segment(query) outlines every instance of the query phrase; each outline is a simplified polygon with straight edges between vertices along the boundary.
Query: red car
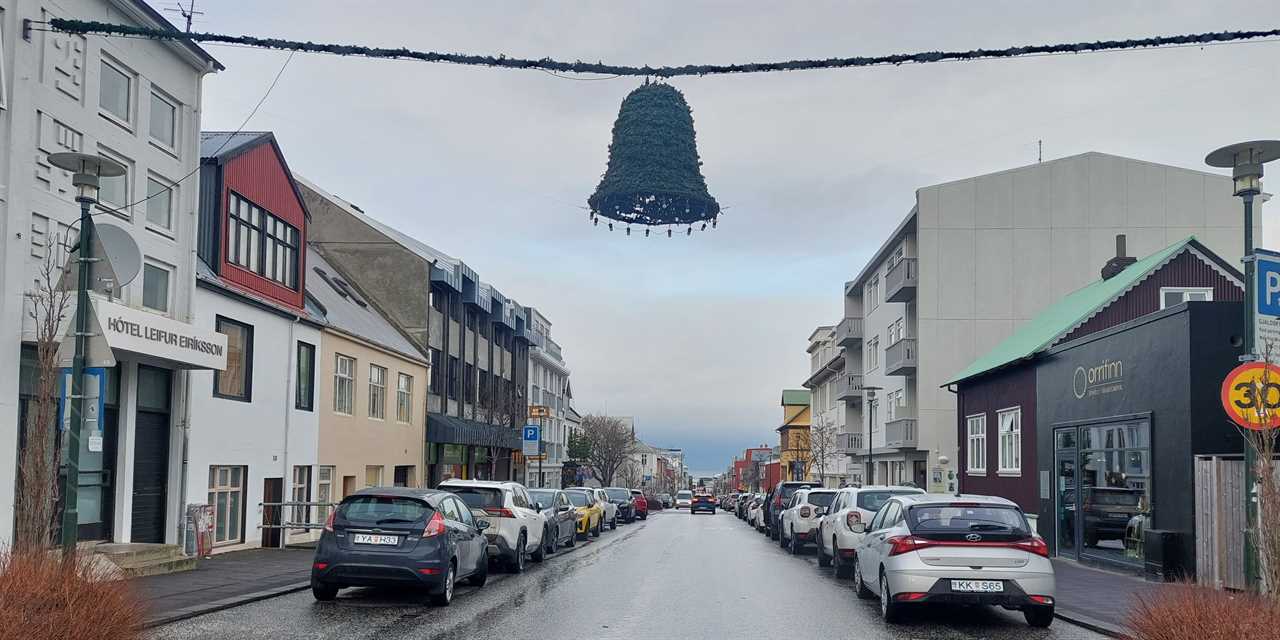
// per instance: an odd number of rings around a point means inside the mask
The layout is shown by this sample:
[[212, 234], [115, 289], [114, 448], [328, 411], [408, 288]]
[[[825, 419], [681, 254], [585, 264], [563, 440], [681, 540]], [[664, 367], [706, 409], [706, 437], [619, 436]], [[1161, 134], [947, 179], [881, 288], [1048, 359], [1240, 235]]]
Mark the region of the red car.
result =
[[633, 497], [635, 513], [638, 518], [646, 521], [648, 513], [648, 501], [641, 491], [637, 490], [630, 490]]

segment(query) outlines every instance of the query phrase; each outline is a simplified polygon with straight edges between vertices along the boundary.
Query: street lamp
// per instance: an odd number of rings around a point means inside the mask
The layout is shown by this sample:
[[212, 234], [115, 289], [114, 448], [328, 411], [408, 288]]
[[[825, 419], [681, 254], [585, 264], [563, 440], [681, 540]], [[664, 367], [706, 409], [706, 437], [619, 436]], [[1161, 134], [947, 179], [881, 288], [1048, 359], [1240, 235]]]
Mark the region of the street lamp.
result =
[[[1255, 321], [1254, 314], [1256, 291], [1253, 237], [1253, 199], [1261, 193], [1261, 181], [1264, 163], [1280, 158], [1280, 141], [1270, 140], [1261, 140], [1238, 143], [1217, 149], [1206, 156], [1205, 161], [1209, 166], [1233, 169], [1233, 194], [1242, 198], [1244, 209], [1244, 253], [1245, 291], [1243, 343], [1245, 353], [1241, 360], [1256, 360], [1255, 347]], [[1251, 529], [1256, 526], [1257, 512], [1252, 498], [1255, 492], [1254, 473], [1256, 462], [1253, 449], [1246, 440], [1244, 449], [1245, 459], [1245, 503], [1247, 527]], [[1246, 582], [1252, 585], [1257, 581], [1256, 552], [1249, 536], [1245, 535], [1245, 560]]]
[[874, 473], [873, 446], [872, 435], [874, 423], [876, 419], [874, 399], [877, 391], [883, 390], [883, 387], [871, 386], [863, 386], [862, 390], [867, 398], [868, 416], [866, 440], [867, 448], [867, 480], [863, 486], [869, 486], [874, 485]]
[[78, 189], [75, 199], [80, 205], [80, 230], [75, 261], [78, 275], [75, 316], [74, 353], [72, 364], [70, 423], [67, 433], [66, 474], [63, 480], [62, 548], [65, 555], [73, 555], [77, 542], [78, 512], [77, 507], [78, 493], [80, 438], [84, 423], [84, 384], [85, 355], [89, 333], [88, 320], [90, 303], [88, 294], [92, 263], [106, 258], [93, 256], [93, 223], [91, 217], [91, 206], [97, 202], [101, 178], [124, 176], [126, 171], [122, 164], [102, 156], [72, 152], [49, 154], [48, 161], [56, 167], [72, 172], [72, 184]]

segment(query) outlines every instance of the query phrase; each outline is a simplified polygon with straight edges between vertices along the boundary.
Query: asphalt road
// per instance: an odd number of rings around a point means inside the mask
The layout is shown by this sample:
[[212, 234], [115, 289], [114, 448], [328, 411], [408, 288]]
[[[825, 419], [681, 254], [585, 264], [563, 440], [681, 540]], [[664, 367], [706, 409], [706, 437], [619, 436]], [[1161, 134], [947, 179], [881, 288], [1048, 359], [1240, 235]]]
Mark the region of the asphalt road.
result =
[[1019, 613], [992, 608], [928, 609], [907, 624], [890, 627], [880, 621], [875, 603], [857, 600], [849, 582], [833, 578], [829, 569], [820, 569], [813, 554], [795, 558], [728, 513], [710, 515], [668, 511], [652, 515], [648, 521], [623, 526], [573, 550], [562, 550], [541, 565], [531, 564], [524, 575], [492, 574], [485, 588], [459, 587], [453, 606], [438, 609], [420, 603], [424, 594], [367, 589], [345, 589], [334, 603], [317, 603], [307, 591], [274, 598], [152, 629], [149, 636], [156, 639], [219, 638], [331, 638], [336, 639], [389, 638], [494, 640], [540, 639], [725, 638], [745, 639], [884, 638], [1082, 639], [1103, 637], [1057, 619], [1048, 630], [1028, 628]]

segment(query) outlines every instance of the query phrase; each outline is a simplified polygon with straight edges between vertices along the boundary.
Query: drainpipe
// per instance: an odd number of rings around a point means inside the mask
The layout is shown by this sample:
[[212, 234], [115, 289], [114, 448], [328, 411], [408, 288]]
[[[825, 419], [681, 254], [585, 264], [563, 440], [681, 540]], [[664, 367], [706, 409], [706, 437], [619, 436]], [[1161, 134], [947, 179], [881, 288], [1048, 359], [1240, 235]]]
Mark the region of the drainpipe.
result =
[[[289, 335], [287, 345], [285, 381], [286, 379], [284, 410], [284, 440], [282, 454], [282, 482], [280, 502], [286, 502], [286, 492], [291, 490], [292, 484], [289, 462], [289, 441], [292, 409], [289, 405], [288, 396], [294, 391], [294, 366], [293, 359], [296, 353], [295, 342], [295, 328], [302, 318], [295, 315], [289, 327]], [[285, 549], [289, 530], [281, 527], [280, 532], [279, 548]], [[279, 507], [279, 519], [282, 526], [286, 519], [284, 507]]]
[[[177, 534], [176, 539], [180, 550], [185, 553], [186, 545], [186, 511], [189, 474], [190, 405], [189, 400], [189, 371], [183, 370], [177, 373], [179, 392], [177, 396], [177, 409], [174, 413], [180, 421], [182, 433], [178, 510], [176, 521]], [[183, 321], [194, 325], [194, 299], [196, 295], [196, 273], [198, 261], [198, 237], [189, 248], [186, 264], [191, 289], [186, 297]], [[187, 211], [191, 226], [198, 229], [199, 225], [198, 211], [200, 202], [200, 189], [184, 190], [189, 194], [194, 191], [194, 205]], [[188, 148], [198, 148], [199, 128], [188, 136]], [[198, 99], [202, 95], [203, 75], [195, 88]], [[198, 122], [199, 109], [195, 108], [196, 118]], [[200, 160], [196, 158], [197, 172]], [[193, 555], [198, 555], [197, 548]]]

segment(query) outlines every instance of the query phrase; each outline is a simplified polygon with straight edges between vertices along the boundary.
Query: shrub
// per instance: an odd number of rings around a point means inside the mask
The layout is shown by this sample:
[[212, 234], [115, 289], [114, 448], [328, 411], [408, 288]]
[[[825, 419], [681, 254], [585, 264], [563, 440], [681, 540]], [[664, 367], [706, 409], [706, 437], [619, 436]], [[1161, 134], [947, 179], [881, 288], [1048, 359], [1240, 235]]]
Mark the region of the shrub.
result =
[[143, 619], [143, 607], [127, 582], [110, 580], [106, 574], [90, 562], [64, 561], [57, 553], [41, 552], [7, 554], [0, 550], [0, 638], [20, 638], [31, 640], [74, 638], [78, 640], [120, 640], [138, 637]]
[[1128, 626], [1136, 640], [1216, 640], [1241, 639], [1256, 640], [1260, 638], [1274, 637], [1280, 627], [1280, 600], [1252, 594], [1223, 591], [1191, 584], [1172, 584], [1139, 596], [1129, 615]]

